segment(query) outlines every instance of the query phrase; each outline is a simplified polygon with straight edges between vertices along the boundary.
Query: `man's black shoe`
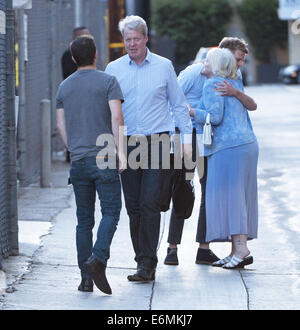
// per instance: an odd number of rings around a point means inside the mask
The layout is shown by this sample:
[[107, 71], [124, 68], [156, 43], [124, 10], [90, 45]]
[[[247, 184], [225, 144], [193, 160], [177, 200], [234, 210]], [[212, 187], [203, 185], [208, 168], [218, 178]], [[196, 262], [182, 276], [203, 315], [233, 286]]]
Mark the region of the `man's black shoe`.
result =
[[219, 260], [219, 259], [210, 249], [206, 249], [198, 248], [198, 250], [195, 263], [198, 264], [206, 264], [210, 265], [214, 262]]
[[79, 291], [86, 292], [93, 292], [93, 281], [92, 279], [82, 278], [81, 282], [78, 288]]
[[130, 281], [142, 281], [144, 282], [151, 281], [155, 280], [155, 269], [147, 270], [148, 269], [138, 267], [137, 271], [136, 273], [132, 275], [128, 275], [127, 279]]
[[177, 265], [179, 264], [177, 254], [177, 248], [170, 248], [168, 247], [167, 251], [167, 255], [164, 261], [164, 264], [169, 265]]
[[92, 278], [95, 284], [99, 290], [107, 294], [112, 294], [112, 292], [109, 284], [106, 277], [105, 272], [106, 266], [95, 258], [96, 257], [92, 256], [85, 262], [84, 261], [83, 267], [84, 271], [89, 274]]

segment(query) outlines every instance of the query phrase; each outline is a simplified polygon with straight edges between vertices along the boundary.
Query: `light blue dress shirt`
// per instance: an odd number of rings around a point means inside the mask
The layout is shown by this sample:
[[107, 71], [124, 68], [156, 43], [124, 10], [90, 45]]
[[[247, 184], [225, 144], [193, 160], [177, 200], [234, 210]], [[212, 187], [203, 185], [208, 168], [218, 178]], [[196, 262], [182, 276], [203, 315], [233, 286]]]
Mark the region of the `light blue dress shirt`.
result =
[[174, 117], [182, 134], [184, 134], [183, 143], [191, 143], [192, 139], [191, 135], [193, 126], [189, 114], [185, 97], [177, 81], [177, 78], [171, 61], [165, 58], [150, 52], [147, 48], [147, 56], [142, 64], [138, 65], [126, 55], [108, 64], [105, 72], [116, 77], [120, 85], [124, 97], [124, 101], [122, 107], [125, 125], [127, 129], [126, 135], [150, 135], [156, 133], [169, 131], [171, 133], [174, 129], [174, 125], [168, 103], [172, 108]]
[[195, 121], [196, 125], [203, 125], [205, 122], [207, 113], [210, 112], [210, 120], [213, 127], [213, 142], [211, 146], [204, 146], [204, 155], [208, 156], [216, 152], [227, 148], [234, 147], [256, 141], [256, 137], [254, 133], [247, 109], [243, 105], [236, 97], [230, 96], [222, 96], [215, 92], [215, 84], [226, 80], [239, 90], [243, 92], [243, 86], [240, 78], [231, 79], [215, 76], [206, 80], [203, 90], [200, 108], [195, 110]]
[[[203, 87], [206, 80], [206, 76], [202, 75], [201, 72], [203, 65], [202, 63], [196, 63], [189, 66], [182, 71], [180, 73], [178, 77], [178, 82], [183, 91], [186, 98], [191, 107], [195, 109], [201, 109], [201, 100]], [[193, 117], [191, 118], [192, 122], [194, 128], [195, 126], [197, 133], [202, 134], [203, 130], [202, 125], [196, 125]], [[178, 125], [176, 121], [175, 123], [176, 127]]]

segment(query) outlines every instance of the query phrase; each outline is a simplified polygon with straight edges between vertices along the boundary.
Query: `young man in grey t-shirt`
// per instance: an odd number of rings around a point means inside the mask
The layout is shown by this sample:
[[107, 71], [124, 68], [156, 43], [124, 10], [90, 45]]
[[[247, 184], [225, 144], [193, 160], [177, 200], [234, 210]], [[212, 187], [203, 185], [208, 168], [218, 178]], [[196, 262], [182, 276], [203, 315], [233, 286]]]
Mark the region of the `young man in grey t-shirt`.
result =
[[[117, 80], [113, 77], [103, 72], [96, 70], [97, 52], [93, 37], [89, 36], [82, 36], [73, 41], [70, 47], [73, 59], [78, 66], [78, 70], [61, 83], [57, 92], [56, 100], [57, 106], [57, 127], [61, 137], [70, 152], [71, 162], [70, 178], [73, 185], [76, 201], [78, 223], [76, 229], [76, 238], [78, 265], [81, 271], [82, 280], [77, 290], [93, 292], [93, 282], [104, 293], [111, 294], [111, 289], [106, 278], [105, 270], [109, 255], [110, 245], [119, 220], [121, 205], [121, 188], [118, 169], [110, 166], [104, 169], [97, 167], [97, 157], [102, 157], [100, 152], [103, 147], [96, 145], [97, 137], [113, 135], [117, 149], [120, 173], [126, 166], [126, 159], [122, 150], [123, 145], [122, 136], [119, 132], [124, 124], [121, 105], [123, 96]], [[93, 246], [92, 231], [95, 222], [94, 215], [96, 190], [100, 199], [102, 217], [97, 234], [97, 240]]]

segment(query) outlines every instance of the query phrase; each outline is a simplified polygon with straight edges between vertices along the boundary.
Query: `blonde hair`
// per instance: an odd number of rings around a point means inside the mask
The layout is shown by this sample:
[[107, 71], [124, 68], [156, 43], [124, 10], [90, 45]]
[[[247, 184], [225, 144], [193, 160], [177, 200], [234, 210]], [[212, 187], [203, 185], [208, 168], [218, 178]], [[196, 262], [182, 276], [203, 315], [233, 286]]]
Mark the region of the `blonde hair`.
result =
[[127, 16], [119, 22], [118, 26], [120, 33], [121, 31], [122, 36], [124, 36], [124, 31], [127, 26], [130, 29], [141, 32], [144, 36], [147, 36], [148, 32], [148, 30], [147, 25], [144, 19], [139, 16], [133, 15], [129, 15], [131, 16]]
[[222, 49], [218, 48], [214, 48], [209, 51], [207, 55], [207, 60], [211, 67], [213, 74], [219, 76], [234, 79], [238, 77], [237, 71], [238, 69], [236, 60], [232, 53], [229, 49], [223, 48]]

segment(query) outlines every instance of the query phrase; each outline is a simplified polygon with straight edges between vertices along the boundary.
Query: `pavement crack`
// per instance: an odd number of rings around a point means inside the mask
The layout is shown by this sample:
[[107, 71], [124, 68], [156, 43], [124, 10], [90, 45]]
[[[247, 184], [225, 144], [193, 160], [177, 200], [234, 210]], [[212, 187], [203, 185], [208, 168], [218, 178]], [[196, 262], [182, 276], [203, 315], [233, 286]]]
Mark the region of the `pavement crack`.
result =
[[250, 302], [249, 295], [249, 291], [248, 289], [242, 273], [243, 272], [239, 271], [243, 285], [245, 289], [247, 297], [247, 310], [250, 310]]
[[152, 303], [154, 294], [155, 280], [154, 280], [152, 284], [152, 288], [151, 293], [149, 304], [149, 310], [152, 310]]
[[162, 229], [160, 234], [159, 243], [158, 241], [157, 251], [159, 250], [162, 240], [163, 236], [164, 236], [166, 221], [166, 212], [164, 212], [162, 219], [162, 227], [161, 225]]
[[[164, 212], [163, 216], [161, 220], [162, 220], [161, 228], [162, 228], [160, 235], [159, 242], [158, 241], [157, 251], [159, 250], [162, 240], [162, 239], [164, 235], [166, 222], [166, 212]], [[155, 279], [152, 284], [151, 293], [149, 303], [149, 310], [152, 310], [152, 305], [155, 289]]]

